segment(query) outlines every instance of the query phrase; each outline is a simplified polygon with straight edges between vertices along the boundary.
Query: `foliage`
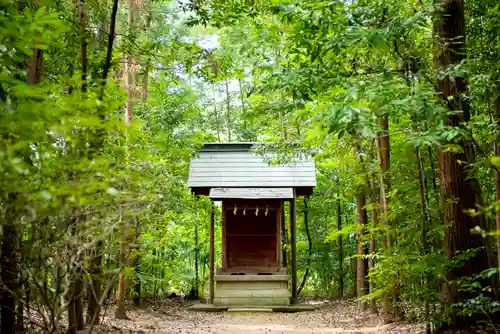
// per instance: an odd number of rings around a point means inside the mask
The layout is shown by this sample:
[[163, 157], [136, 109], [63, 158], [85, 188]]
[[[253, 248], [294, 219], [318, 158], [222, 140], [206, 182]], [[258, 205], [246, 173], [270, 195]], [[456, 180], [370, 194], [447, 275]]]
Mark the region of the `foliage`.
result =
[[[194, 198], [186, 186], [189, 162], [203, 141], [266, 141], [256, 153], [277, 152], [275, 163], [287, 163], [305, 154], [315, 156], [317, 185], [308, 203], [309, 232], [305, 229], [302, 200], [298, 201], [298, 281], [310, 270], [302, 295], [317, 297], [356, 297], [356, 266], [368, 258], [374, 262], [365, 280], [373, 285], [360, 300], [381, 302], [390, 294], [409, 320], [432, 322], [453, 321], [454, 316], [484, 316], [491, 322], [499, 312], [495, 256], [499, 246], [494, 222], [499, 205], [495, 179], [499, 164], [498, 129], [500, 110], [499, 5], [493, 1], [466, 1], [466, 56], [463, 61], [440, 67], [434, 62], [440, 46], [433, 43], [436, 18], [440, 8], [430, 1], [246, 1], [232, 0], [119, 2], [115, 36], [111, 36], [112, 3], [95, 1], [0, 1], [0, 216], [2, 227], [2, 298], [36, 313], [41, 320], [23, 319], [47, 331], [57, 332], [78, 293], [78, 283], [89, 301], [95, 281], [103, 281], [101, 305], [112, 299], [121, 272], [133, 283], [126, 297], [159, 298], [171, 292], [206, 295], [209, 273], [209, 228], [210, 204], [207, 198]], [[477, 183], [475, 207], [467, 213], [485, 222], [483, 226], [468, 226], [467, 230], [480, 230], [491, 256], [488, 270], [449, 281], [449, 273], [466, 267], [477, 258], [480, 248], [450, 254], [446, 248], [454, 222], [444, 222], [444, 208], [459, 200], [441, 196], [447, 182], [439, 176], [437, 155], [444, 152], [470, 155], [458, 164], [465, 166], [464, 184]], [[436, 83], [449, 78], [454, 82], [465, 77], [465, 93], [441, 97]], [[390, 169], [383, 170], [380, 142], [388, 136], [390, 143]], [[448, 106], [457, 98], [463, 102], [459, 124], [450, 124], [444, 120], [457, 112]], [[460, 299], [452, 306], [446, 304], [443, 285], [456, 286]], [[369, 222], [360, 228], [356, 211], [366, 210]], [[131, 105], [135, 115], [130, 123], [123, 123], [123, 116]], [[356, 208], [356, 196], [366, 197], [366, 207]], [[389, 120], [388, 130], [383, 128], [383, 119]], [[220, 245], [217, 225], [215, 245]], [[383, 201], [390, 203], [384, 215]]]

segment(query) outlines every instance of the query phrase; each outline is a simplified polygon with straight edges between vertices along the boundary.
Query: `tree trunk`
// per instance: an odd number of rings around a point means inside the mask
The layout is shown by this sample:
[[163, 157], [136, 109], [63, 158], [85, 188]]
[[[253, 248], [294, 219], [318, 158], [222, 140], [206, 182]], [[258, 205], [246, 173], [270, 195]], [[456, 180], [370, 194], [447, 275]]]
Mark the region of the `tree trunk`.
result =
[[[104, 97], [104, 92], [109, 72], [111, 68], [113, 49], [116, 32], [116, 21], [118, 9], [118, 5], [119, 1], [117, 0], [113, 0], [113, 5], [111, 15], [110, 27], [108, 35], [108, 39], [107, 43], [108, 43], [105, 60], [103, 67], [101, 87], [99, 98], [102, 101]], [[103, 114], [99, 116], [103, 119]]]
[[1, 281], [3, 286], [1, 290], [1, 333], [14, 333], [16, 326], [16, 311], [17, 299], [19, 295], [20, 255], [20, 242], [22, 225], [18, 218], [19, 216], [16, 207], [18, 204], [18, 194], [9, 194], [8, 202], [5, 214], [7, 220], [3, 225], [3, 238], [1, 254]]
[[[429, 226], [429, 213], [428, 194], [424, 163], [421, 153], [420, 147], [417, 147], [415, 151], [416, 156], [418, 165], [419, 175], [420, 194], [421, 210], [421, 215], [422, 215], [420, 228], [421, 232], [421, 250], [422, 256], [426, 256], [428, 252], [428, 239], [427, 235]], [[430, 333], [429, 312], [429, 302], [426, 298], [424, 308], [424, 316], [426, 329], [426, 333]], [[429, 288], [429, 282], [431, 278], [427, 274], [424, 278], [424, 288], [427, 289]]]
[[[22, 233], [22, 225], [18, 208], [20, 199], [20, 194], [14, 193], [10, 193], [7, 198], [4, 214], [7, 220], [3, 223], [2, 248], [0, 258], [0, 280], [3, 285], [0, 294], [0, 316], [2, 333], [14, 333], [16, 328], [16, 316], [17, 302], [20, 297], [20, 284], [19, 279], [21, 275], [20, 261], [21, 259], [21, 249], [20, 245]], [[43, 50], [38, 49], [34, 49], [32, 57], [28, 60], [27, 79], [27, 84], [38, 84], [41, 80], [43, 64]]]
[[75, 310], [76, 330], [84, 330], [83, 304], [82, 297], [84, 288], [82, 278], [82, 271], [79, 267], [76, 274], [76, 278], [74, 284], [75, 289], [74, 296], [74, 301], [73, 301]]
[[[387, 229], [385, 250], [386, 256], [391, 256], [393, 244], [393, 232], [389, 217], [388, 196], [391, 186], [389, 173], [390, 171], [390, 149], [389, 126], [389, 122], [388, 115], [383, 115], [379, 117], [380, 132], [378, 134], [376, 139], [381, 172], [380, 193], [380, 206], [381, 220]], [[397, 298], [395, 289], [391, 287], [391, 290], [384, 294], [383, 307], [384, 323], [394, 322], [395, 318], [400, 316], [395, 307], [395, 303]]]
[[304, 225], [307, 238], [308, 242], [308, 250], [307, 261], [306, 270], [298, 290], [297, 295], [301, 295], [300, 294], [306, 283], [309, 275], [310, 269], [311, 255], [313, 246], [312, 243], [312, 239], [310, 234], [308, 216], [308, 206], [307, 199], [304, 199]]
[[28, 84], [36, 84], [40, 82], [41, 82], [42, 69], [43, 65], [43, 50], [39, 49], [35, 49], [34, 48], [32, 57], [29, 59], [28, 64], [28, 69], [27, 80]]
[[[369, 182], [369, 196], [370, 202], [372, 206], [371, 213], [371, 223], [370, 240], [369, 247], [368, 270], [369, 274], [375, 267], [375, 261], [374, 257], [376, 252], [375, 233], [376, 229], [378, 226], [379, 212], [377, 200], [376, 195], [375, 183], [372, 179]], [[376, 314], [377, 310], [377, 304], [375, 299], [370, 300], [370, 311]], [[369, 278], [369, 292], [371, 295], [375, 290], [375, 285], [372, 279]]]
[[198, 224], [196, 221], [194, 226], [195, 230], [194, 232], [195, 242], [195, 250], [194, 254], [195, 258], [195, 275], [194, 294], [194, 298], [198, 299], [199, 291], [199, 238], [198, 233], [199, 235], [198, 228]]
[[[149, 58], [148, 58], [146, 62], [143, 78], [142, 95], [142, 97], [143, 101], [147, 101], [149, 94], [149, 73], [151, 65], [151, 62]], [[148, 7], [147, 9], [146, 30], [149, 30], [151, 26], [152, 16], [151, 9]]]
[[126, 298], [127, 280], [125, 274], [126, 256], [127, 238], [122, 228], [122, 239], [120, 251], [120, 256], [119, 261], [121, 269], [122, 268], [119, 274], [117, 297], [115, 315], [115, 319], [127, 319], [126, 313], [125, 296]]
[[214, 112], [216, 120], [216, 128], [218, 141], [221, 142], [221, 135], [219, 114], [218, 115], [216, 100], [216, 95], [215, 82], [213, 85], [213, 104]]
[[283, 202], [281, 209], [281, 234], [282, 254], [282, 265], [280, 266], [287, 268], [288, 264], [287, 257], [288, 237], [288, 234], [286, 226], [285, 206], [285, 202]]
[[245, 140], [249, 139], [248, 138], [247, 133], [247, 121], [246, 110], [245, 106], [243, 89], [242, 84], [242, 80], [240, 79], [238, 80], [239, 84], [240, 92], [240, 96], [242, 107], [243, 128], [243, 129]]
[[[366, 205], [366, 195], [364, 187], [360, 187], [357, 192], [356, 197], [356, 248], [357, 258], [356, 292], [357, 298], [360, 298], [366, 294], [365, 287], [367, 275], [367, 268], [365, 265], [365, 252], [364, 241], [363, 239], [367, 221], [367, 215], [365, 207]], [[366, 302], [364, 301], [358, 300], [358, 311], [366, 311]]]
[[[132, 121], [133, 117], [133, 108], [135, 95], [136, 83], [136, 79], [135, 75], [136, 71], [135, 67], [136, 67], [135, 55], [131, 52], [127, 55], [127, 60], [124, 67], [124, 70], [126, 74], [126, 85], [128, 96], [126, 106], [125, 123], [128, 124]], [[138, 10], [137, 5], [137, 0], [129, 0], [128, 22], [129, 34], [130, 39], [136, 32], [136, 15]]]
[[133, 265], [135, 277], [134, 288], [134, 293], [133, 302], [135, 306], [139, 307], [141, 304], [141, 289], [140, 268], [140, 258], [141, 257], [137, 256], [134, 262], [134, 267]]
[[[87, 323], [92, 323], [92, 319], [95, 319], [93, 323], [96, 324], [100, 323], [100, 303], [102, 284], [101, 279], [102, 267], [102, 256], [101, 249], [103, 245], [101, 240], [97, 245], [96, 255], [91, 262], [90, 272], [92, 276], [91, 289], [93, 292], [89, 301], [88, 308]], [[109, 30], [107, 37], [107, 47], [106, 56], [103, 67], [101, 87], [99, 95], [99, 100], [103, 101], [107, 78], [111, 65], [116, 26], [116, 20], [118, 9], [118, 0], [113, 0]], [[97, 152], [103, 144], [105, 134], [103, 131], [99, 131], [97, 135], [96, 142], [90, 153], [92, 154]], [[99, 118], [104, 119], [105, 115], [100, 111]], [[105, 22], [103, 22], [104, 27]]]
[[[500, 97], [495, 98], [495, 114], [497, 129], [497, 131], [500, 131]], [[496, 199], [497, 203], [500, 203], [500, 171], [498, 167], [495, 169], [496, 187]], [[497, 243], [497, 266], [500, 267], [500, 235], [499, 233], [496, 237]], [[496, 232], [500, 233], [500, 210], [496, 209]], [[500, 157], [500, 143], [498, 137], [495, 144], [495, 153], [497, 157]]]
[[[338, 271], [339, 296], [341, 300], [344, 295], [344, 284], [343, 253], [343, 238], [340, 232], [337, 238], [338, 251], [339, 273]], [[337, 208], [337, 231], [341, 232], [342, 228], [342, 211], [340, 198], [339, 197], [341, 194], [337, 193], [337, 202], [336, 200]]]
[[86, 5], [84, 0], [79, 0], [79, 7], [80, 33], [81, 42], [80, 44], [82, 72], [81, 77], [82, 82], [81, 85], [82, 92], [85, 93], [87, 90], [88, 63], [88, 13]]
[[[476, 197], [471, 183], [466, 180], [468, 176], [463, 161], [468, 161], [465, 153], [450, 152], [440, 148], [438, 155], [439, 178], [444, 202], [443, 212], [444, 224], [449, 227], [444, 235], [449, 258], [452, 260], [471, 249], [477, 249], [475, 256], [464, 261], [462, 266], [454, 266], [448, 270], [447, 278], [450, 283], [447, 299], [450, 305], [456, 302], [468, 297], [464, 292], [458, 290], [454, 282], [464, 276], [471, 276], [488, 268], [488, 257], [483, 245], [482, 236], [469, 232], [478, 224], [477, 220], [465, 211], [476, 209]], [[460, 63], [465, 57], [465, 22], [463, 0], [442, 0], [437, 8], [434, 20], [434, 26], [436, 39], [435, 68], [439, 70], [448, 70], [450, 66]], [[451, 78], [447, 76], [439, 76], [436, 84], [438, 92], [449, 109], [449, 113], [443, 116], [447, 125], [451, 127], [459, 127], [460, 117], [456, 110], [467, 112], [463, 105], [462, 95], [466, 89], [465, 79], [461, 77]], [[466, 324], [466, 319], [454, 313], [451, 316], [451, 328], [460, 328]], [[464, 141], [460, 139], [454, 143], [464, 147]], [[450, 307], [451, 313], [456, 309]]]
[[102, 296], [102, 260], [103, 256], [101, 252], [103, 246], [103, 242], [99, 241], [96, 246], [95, 250], [96, 254], [94, 254], [91, 260], [90, 267], [91, 284], [89, 286], [87, 293], [87, 297], [88, 303], [86, 323], [89, 324], [91, 323], [93, 318], [95, 317], [94, 324], [98, 325], [100, 322], [100, 307], [99, 302]]
[[[72, 333], [72, 334], [84, 328], [82, 295], [83, 287], [82, 274], [83, 256], [77, 256], [76, 265], [72, 273], [69, 290], [68, 317], [68, 332]], [[78, 214], [76, 210], [72, 214], [71, 218], [68, 223], [68, 229], [76, 240], [78, 240], [77, 230], [78, 218]]]
[[[130, 284], [125, 273], [125, 268], [127, 260], [126, 255], [130, 247], [132, 241], [125, 229], [125, 227], [122, 227], [122, 241], [120, 249], [120, 264], [123, 268], [119, 274], [117, 298], [117, 303], [115, 313], [115, 318], [120, 319], [127, 319], [125, 307], [127, 291]], [[131, 52], [128, 55], [126, 65], [125, 63], [126, 83], [127, 93], [128, 97], [126, 106], [125, 121], [126, 124], [131, 124], [133, 117], [133, 111], [135, 95], [136, 85], [135, 55]], [[129, 0], [128, 17], [129, 38], [134, 38], [132, 37], [136, 32], [136, 15], [138, 11], [138, 7], [137, 0]]]
[[[83, 305], [82, 299], [84, 287], [82, 267], [78, 267], [75, 272], [74, 280], [72, 288], [71, 299], [68, 308], [68, 323], [69, 331], [73, 333], [84, 328]], [[77, 3], [77, 9], [79, 16], [80, 32], [81, 72], [81, 90], [84, 95], [87, 91], [88, 63], [88, 15], [85, 0], [79, 0]], [[74, 219], [72, 223], [72, 228], [76, 230], [76, 219]], [[83, 262], [83, 257], [79, 255], [78, 259]]]
[[231, 142], [231, 120], [230, 107], [230, 103], [229, 84], [227, 78], [226, 80], [226, 96], [227, 114], [227, 121], [228, 137], [228, 141]]

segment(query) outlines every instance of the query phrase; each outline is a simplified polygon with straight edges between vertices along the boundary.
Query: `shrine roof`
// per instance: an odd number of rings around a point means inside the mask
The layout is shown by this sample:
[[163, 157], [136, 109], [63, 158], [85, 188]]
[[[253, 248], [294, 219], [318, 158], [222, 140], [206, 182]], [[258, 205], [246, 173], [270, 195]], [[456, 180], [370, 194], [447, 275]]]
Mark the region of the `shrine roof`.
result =
[[237, 142], [235, 143], [206, 143], [197, 155], [191, 160], [189, 174], [188, 185], [194, 193], [208, 195], [211, 188], [296, 188], [298, 195], [310, 194], [316, 183], [314, 160], [310, 156], [293, 159], [290, 163], [272, 164], [268, 162], [274, 153], [270, 151], [263, 155], [256, 153], [254, 149], [259, 143], [247, 142]]

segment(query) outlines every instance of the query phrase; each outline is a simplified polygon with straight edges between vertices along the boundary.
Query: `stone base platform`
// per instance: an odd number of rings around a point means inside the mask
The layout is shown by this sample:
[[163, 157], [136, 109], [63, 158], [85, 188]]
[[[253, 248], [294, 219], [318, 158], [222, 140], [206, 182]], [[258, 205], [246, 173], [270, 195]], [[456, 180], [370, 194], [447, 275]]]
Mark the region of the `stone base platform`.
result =
[[248, 275], [244, 275], [216, 275], [215, 280], [216, 284], [215, 288], [214, 305], [219, 306], [227, 306], [233, 308], [243, 306], [247, 307], [276, 306], [289, 306], [291, 294], [288, 289], [288, 285], [289, 275], [264, 275], [252, 274]]
[[317, 308], [312, 305], [302, 304], [283, 306], [263, 306], [259, 307], [249, 306], [232, 307], [210, 304], [197, 304], [192, 306], [187, 309], [191, 311], [210, 312], [223, 312], [227, 311], [232, 312], [271, 312], [269, 311], [276, 312], [291, 313], [307, 311], [313, 311]]

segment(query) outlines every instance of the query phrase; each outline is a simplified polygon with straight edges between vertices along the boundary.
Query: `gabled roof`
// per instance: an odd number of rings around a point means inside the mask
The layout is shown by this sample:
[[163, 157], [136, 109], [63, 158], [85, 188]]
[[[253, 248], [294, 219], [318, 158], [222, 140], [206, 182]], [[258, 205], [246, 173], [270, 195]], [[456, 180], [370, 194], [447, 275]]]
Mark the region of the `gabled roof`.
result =
[[312, 193], [312, 187], [316, 186], [315, 167], [314, 160], [309, 158], [298, 161], [288, 165], [269, 165], [264, 158], [251, 150], [256, 143], [206, 143], [197, 156], [191, 160], [190, 167], [188, 185], [195, 193], [208, 195], [211, 188], [296, 188], [298, 195]]

